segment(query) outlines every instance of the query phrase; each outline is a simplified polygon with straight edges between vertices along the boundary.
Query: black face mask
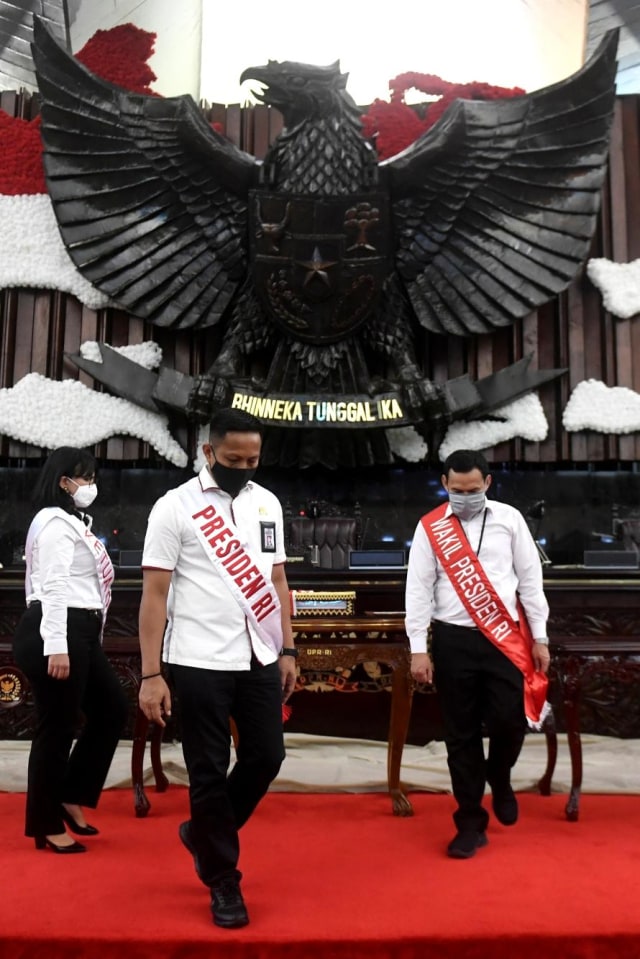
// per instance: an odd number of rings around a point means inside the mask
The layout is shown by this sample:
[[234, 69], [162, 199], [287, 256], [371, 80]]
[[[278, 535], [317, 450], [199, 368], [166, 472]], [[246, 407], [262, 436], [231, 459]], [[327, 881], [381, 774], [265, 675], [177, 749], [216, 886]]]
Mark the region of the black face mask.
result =
[[209, 467], [213, 477], [220, 489], [228, 493], [233, 497], [237, 496], [242, 489], [255, 475], [256, 469], [230, 468], [216, 461]]

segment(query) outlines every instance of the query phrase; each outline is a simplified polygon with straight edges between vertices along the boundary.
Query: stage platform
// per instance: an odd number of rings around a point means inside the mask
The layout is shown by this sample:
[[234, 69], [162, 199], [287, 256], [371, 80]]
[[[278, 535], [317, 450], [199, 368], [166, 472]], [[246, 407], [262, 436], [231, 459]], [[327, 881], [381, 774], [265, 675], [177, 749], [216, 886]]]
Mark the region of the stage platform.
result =
[[413, 793], [414, 818], [393, 817], [385, 794], [269, 793], [242, 834], [243, 889], [252, 922], [242, 930], [220, 930], [211, 923], [207, 891], [194, 875], [192, 860], [177, 840], [178, 823], [187, 815], [187, 788], [175, 785], [155, 801], [147, 819], [134, 818], [126, 789], [107, 789], [94, 819], [101, 830], [85, 855], [63, 857], [36, 849], [22, 835], [24, 796], [20, 793], [0, 793], [4, 873], [0, 903], [0, 953], [4, 959], [247, 959], [509, 959], [615, 959], [640, 956], [640, 913], [637, 907], [637, 875], [640, 856], [640, 796], [584, 796], [581, 821], [572, 824], [564, 818], [564, 797], [520, 794], [521, 820], [510, 829], [490, 821], [488, 846], [469, 861], [449, 860], [444, 849], [452, 833], [450, 795]]

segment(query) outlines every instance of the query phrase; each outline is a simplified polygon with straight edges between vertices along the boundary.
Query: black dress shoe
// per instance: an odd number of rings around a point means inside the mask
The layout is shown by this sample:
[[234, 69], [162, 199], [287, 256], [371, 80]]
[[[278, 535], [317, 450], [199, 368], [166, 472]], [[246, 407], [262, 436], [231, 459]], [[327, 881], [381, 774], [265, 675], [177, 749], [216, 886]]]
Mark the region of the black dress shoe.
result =
[[476, 850], [485, 846], [489, 843], [485, 832], [479, 832], [475, 830], [464, 830], [458, 832], [447, 848], [447, 855], [452, 858], [461, 859], [468, 859], [475, 855]]
[[75, 841], [71, 844], [62, 846], [55, 843], [45, 836], [37, 836], [34, 841], [36, 849], [51, 849], [53, 852], [61, 854], [69, 854], [87, 852], [87, 847], [80, 843]]
[[88, 824], [85, 826], [81, 826], [65, 808], [64, 806], [61, 806], [61, 815], [64, 822], [75, 834], [85, 836], [94, 836], [99, 834], [99, 830], [95, 827]]
[[498, 788], [492, 787], [492, 808], [497, 820], [502, 824], [507, 826], [516, 824], [518, 817], [518, 804], [517, 799], [511, 786], [507, 785], [506, 787]]
[[234, 877], [228, 877], [220, 880], [211, 887], [211, 911], [214, 924], [224, 928], [237, 928], [249, 924], [249, 918], [240, 888], [239, 881]]
[[192, 841], [189, 821], [185, 821], [179, 825], [179, 837], [182, 843], [192, 856], [193, 857], [195, 870], [198, 877], [202, 879], [200, 865], [195, 846]]

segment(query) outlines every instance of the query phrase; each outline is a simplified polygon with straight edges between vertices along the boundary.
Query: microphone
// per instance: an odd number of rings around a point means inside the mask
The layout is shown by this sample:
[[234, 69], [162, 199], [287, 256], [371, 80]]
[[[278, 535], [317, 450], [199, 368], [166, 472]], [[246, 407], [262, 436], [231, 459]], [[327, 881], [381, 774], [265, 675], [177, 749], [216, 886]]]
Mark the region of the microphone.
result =
[[544, 516], [546, 504], [546, 500], [539, 500], [527, 509], [525, 515], [527, 518], [540, 520]]
[[370, 522], [370, 516], [368, 515], [365, 519], [363, 530], [360, 539], [360, 543], [359, 548], [363, 549], [365, 545], [365, 541], [369, 526]]

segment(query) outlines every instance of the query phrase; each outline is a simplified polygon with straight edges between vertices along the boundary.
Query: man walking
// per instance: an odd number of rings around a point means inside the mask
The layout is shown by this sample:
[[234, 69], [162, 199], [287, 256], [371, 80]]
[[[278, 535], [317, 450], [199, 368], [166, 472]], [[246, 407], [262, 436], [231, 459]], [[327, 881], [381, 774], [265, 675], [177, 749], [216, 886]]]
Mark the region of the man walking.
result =
[[[451, 858], [467, 859], [487, 843], [488, 814], [482, 804], [487, 781], [491, 787], [493, 815], [504, 825], [516, 824], [519, 806], [510, 782], [511, 770], [521, 751], [527, 723], [538, 729], [548, 710], [546, 695], [549, 655], [546, 628], [548, 605], [543, 590], [542, 570], [535, 543], [522, 515], [514, 507], [485, 498], [492, 481], [485, 457], [476, 451], [456, 450], [444, 462], [442, 483], [450, 499], [422, 518], [417, 527], [409, 556], [406, 590], [406, 630], [411, 645], [413, 678], [422, 683], [435, 681], [441, 705], [450, 774], [457, 807], [453, 817], [458, 831], [446, 850]], [[487, 733], [490, 745], [485, 759], [482, 734]], [[426, 644], [431, 630], [431, 656]]]
[[[238, 832], [267, 791], [284, 758], [282, 706], [294, 689], [296, 671], [284, 553], [282, 510], [276, 497], [252, 480], [259, 462], [262, 438], [260, 421], [243, 411], [227, 409], [217, 413], [211, 423], [209, 442], [202, 445], [206, 463], [199, 475], [159, 499], [150, 514], [143, 555], [143, 589], [139, 624], [142, 661], [140, 705], [147, 718], [162, 725], [171, 708], [170, 690], [162, 674], [161, 657], [166, 662], [180, 705], [183, 750], [189, 777], [191, 819], [180, 826], [180, 839], [193, 856], [197, 875], [210, 890], [213, 923], [229, 928], [247, 925], [249, 918], [240, 888]], [[237, 760], [229, 775], [231, 717], [238, 730]]]

